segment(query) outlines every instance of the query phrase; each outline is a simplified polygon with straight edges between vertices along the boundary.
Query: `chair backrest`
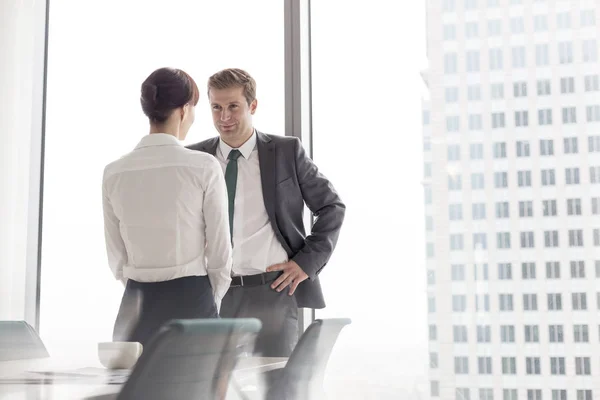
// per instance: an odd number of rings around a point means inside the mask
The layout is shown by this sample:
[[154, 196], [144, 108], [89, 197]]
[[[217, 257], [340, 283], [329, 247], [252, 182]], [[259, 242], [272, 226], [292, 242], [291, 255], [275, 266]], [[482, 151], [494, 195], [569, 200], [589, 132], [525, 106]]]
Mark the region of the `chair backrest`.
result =
[[34, 329], [25, 321], [0, 321], [0, 361], [18, 360], [50, 357], [42, 341]]
[[251, 318], [245, 319], [200, 319], [174, 320], [164, 325], [149, 342], [120, 393], [118, 399], [134, 400], [138, 399], [149, 400], [167, 399], [174, 400], [220, 399], [225, 397], [230, 377], [239, 356], [247, 342], [253, 341], [261, 327], [260, 320]]
[[352, 321], [347, 318], [315, 320], [302, 335], [283, 370], [282, 377], [269, 393], [269, 398], [288, 399], [310, 399], [318, 397], [318, 393], [322, 391], [325, 372], [332, 350], [342, 329]]

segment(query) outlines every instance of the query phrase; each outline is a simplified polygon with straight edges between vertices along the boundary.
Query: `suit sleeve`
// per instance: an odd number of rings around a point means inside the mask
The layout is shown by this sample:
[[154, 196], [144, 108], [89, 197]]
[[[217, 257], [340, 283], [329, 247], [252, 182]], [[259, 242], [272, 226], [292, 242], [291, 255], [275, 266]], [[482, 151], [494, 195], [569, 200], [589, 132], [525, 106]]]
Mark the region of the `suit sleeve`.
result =
[[328, 261], [336, 245], [345, 215], [345, 206], [329, 180], [319, 172], [317, 167], [308, 156], [299, 140], [294, 140], [294, 153], [297, 177], [304, 201], [315, 218], [310, 234], [306, 237], [303, 248], [292, 258], [312, 280], [316, 279], [317, 275]]

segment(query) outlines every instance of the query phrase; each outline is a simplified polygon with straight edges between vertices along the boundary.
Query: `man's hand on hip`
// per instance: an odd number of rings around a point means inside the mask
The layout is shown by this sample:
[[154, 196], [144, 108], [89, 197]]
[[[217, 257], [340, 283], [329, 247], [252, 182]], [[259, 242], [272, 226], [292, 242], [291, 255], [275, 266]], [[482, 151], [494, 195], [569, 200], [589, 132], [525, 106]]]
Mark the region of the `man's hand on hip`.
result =
[[308, 276], [297, 263], [291, 260], [285, 263], [277, 264], [271, 266], [266, 269], [267, 272], [280, 271], [284, 272], [271, 284], [271, 288], [272, 288], [280, 292], [288, 286], [290, 286], [289, 296], [293, 295], [296, 289], [300, 283], [308, 278]]

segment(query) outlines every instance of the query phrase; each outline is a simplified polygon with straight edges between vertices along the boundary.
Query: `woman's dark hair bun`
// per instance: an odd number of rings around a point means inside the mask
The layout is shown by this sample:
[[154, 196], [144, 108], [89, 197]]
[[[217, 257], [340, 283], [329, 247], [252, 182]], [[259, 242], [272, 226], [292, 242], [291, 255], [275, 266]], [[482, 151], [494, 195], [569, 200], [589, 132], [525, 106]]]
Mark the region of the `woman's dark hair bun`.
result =
[[154, 123], [164, 123], [169, 117], [174, 110], [189, 103], [196, 105], [199, 99], [199, 92], [196, 83], [188, 74], [181, 70], [172, 68], [160, 68], [149, 75], [147, 79], [142, 83], [140, 100], [143, 112]]

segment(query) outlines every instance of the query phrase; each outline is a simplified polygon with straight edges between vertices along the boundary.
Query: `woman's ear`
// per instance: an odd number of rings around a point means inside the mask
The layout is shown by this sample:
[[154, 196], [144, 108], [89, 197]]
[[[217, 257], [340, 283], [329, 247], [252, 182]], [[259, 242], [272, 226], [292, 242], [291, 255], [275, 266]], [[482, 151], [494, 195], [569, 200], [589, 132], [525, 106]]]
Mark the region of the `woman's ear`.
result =
[[182, 108], [181, 106], [181, 119], [182, 121], [186, 119], [188, 117], [190, 110], [190, 106], [189, 104], [185, 104]]

